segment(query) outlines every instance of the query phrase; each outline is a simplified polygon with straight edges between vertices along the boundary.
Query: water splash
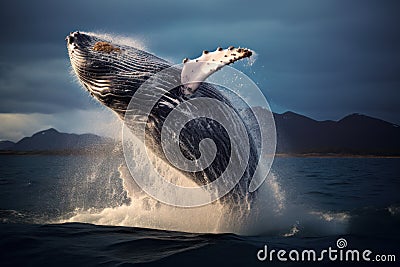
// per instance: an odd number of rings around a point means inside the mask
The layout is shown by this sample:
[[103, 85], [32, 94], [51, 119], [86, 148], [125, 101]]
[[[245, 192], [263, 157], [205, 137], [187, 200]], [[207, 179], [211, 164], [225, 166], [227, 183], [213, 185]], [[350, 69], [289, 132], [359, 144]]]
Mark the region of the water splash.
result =
[[113, 208], [106, 208], [98, 212], [89, 210], [85, 211], [81, 211], [63, 222], [81, 222], [104, 225], [129, 226], [190, 232], [211, 232], [209, 233], [229, 232], [229, 228], [223, 226], [224, 210], [224, 206], [217, 202], [206, 206], [194, 208], [180, 208], [171, 206], [161, 203], [145, 194], [135, 183], [126, 167], [122, 164], [119, 169], [120, 175], [123, 181], [123, 185], [128, 194], [131, 199], [131, 204]]
[[[56, 222], [78, 222], [105, 225], [138, 227], [199, 233], [234, 233], [243, 235], [300, 236], [340, 233], [344, 233], [350, 216], [345, 213], [310, 211], [305, 208], [288, 202], [285, 193], [279, 181], [279, 177], [271, 173], [264, 183], [258, 190], [256, 199], [251, 204], [245, 200], [240, 203], [235, 203], [235, 207], [216, 201], [208, 205], [194, 208], [182, 208], [170, 206], [159, 202], [145, 194], [135, 183], [125, 165], [121, 164], [119, 168], [119, 173], [125, 191], [130, 199], [130, 204], [124, 204], [120, 206], [101, 209], [77, 209], [71, 217]], [[167, 164], [163, 174], [169, 174], [169, 179], [174, 179], [175, 183], [188, 185], [192, 182], [183, 176], [179, 178], [169, 168]]]

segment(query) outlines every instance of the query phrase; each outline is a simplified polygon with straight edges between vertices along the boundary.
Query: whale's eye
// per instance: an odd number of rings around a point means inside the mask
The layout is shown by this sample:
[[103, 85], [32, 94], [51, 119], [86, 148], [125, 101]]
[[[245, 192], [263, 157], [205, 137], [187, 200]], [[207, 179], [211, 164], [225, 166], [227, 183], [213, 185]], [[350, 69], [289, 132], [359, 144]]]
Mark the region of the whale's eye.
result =
[[98, 51], [105, 52], [109, 53], [115, 51], [115, 52], [119, 52], [121, 51], [120, 48], [117, 48], [112, 45], [111, 44], [107, 42], [102, 42], [100, 41], [96, 43], [95, 44], [93, 48], [94, 51]]

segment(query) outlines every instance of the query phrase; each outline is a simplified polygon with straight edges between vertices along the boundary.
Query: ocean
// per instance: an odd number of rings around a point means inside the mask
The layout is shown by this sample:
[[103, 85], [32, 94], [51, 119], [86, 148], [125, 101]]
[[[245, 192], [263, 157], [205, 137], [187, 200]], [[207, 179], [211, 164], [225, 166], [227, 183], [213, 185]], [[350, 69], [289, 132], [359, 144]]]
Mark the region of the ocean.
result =
[[[334, 158], [276, 157], [270, 174], [257, 197], [262, 199], [258, 204], [256, 213], [246, 220], [215, 205], [209, 208], [195, 210], [174, 208], [157, 204], [146, 196], [131, 196], [124, 189], [120, 158], [109, 155], [0, 155], [0, 266], [126, 266], [135, 265], [158, 266], [265, 266], [341, 265], [356, 266], [400, 266], [400, 158]], [[362, 259], [358, 261], [331, 260], [326, 256], [321, 262], [309, 260], [288, 259], [289, 251], [315, 250], [317, 254], [330, 247], [337, 250], [356, 249], [360, 251], [371, 250], [369, 262]], [[263, 256], [266, 246], [268, 251], [286, 250], [286, 261], [281, 261], [275, 256], [261, 261], [257, 255]], [[376, 255], [387, 261], [377, 263]], [[339, 240], [346, 242], [339, 247]]]

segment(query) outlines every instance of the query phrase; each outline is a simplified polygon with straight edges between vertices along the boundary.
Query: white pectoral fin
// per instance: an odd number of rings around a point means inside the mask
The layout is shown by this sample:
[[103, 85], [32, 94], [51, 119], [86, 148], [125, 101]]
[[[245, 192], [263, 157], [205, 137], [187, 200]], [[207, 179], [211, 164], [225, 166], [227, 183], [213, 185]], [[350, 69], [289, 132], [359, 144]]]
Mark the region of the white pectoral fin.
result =
[[191, 60], [185, 58], [183, 61], [183, 68], [181, 73], [182, 93], [186, 95], [193, 94], [198, 88], [201, 82], [207, 79], [211, 75], [223, 67], [241, 59], [251, 56], [253, 52], [251, 50], [244, 48], [235, 48], [232, 46], [227, 49], [217, 48], [217, 50], [212, 52], [204, 51], [201, 56], [195, 59]]

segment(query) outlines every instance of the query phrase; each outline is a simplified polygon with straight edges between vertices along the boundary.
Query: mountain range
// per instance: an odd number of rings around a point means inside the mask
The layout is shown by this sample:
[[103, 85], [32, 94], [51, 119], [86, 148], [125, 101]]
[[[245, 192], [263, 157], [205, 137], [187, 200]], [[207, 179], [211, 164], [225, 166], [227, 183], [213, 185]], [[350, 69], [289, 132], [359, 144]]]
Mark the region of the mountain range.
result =
[[293, 112], [286, 112], [282, 114], [274, 114], [277, 133], [277, 153], [292, 153], [296, 154], [317, 153], [350, 154], [357, 155], [400, 155], [400, 127], [398, 125], [364, 115], [358, 114], [351, 114], [337, 121], [317, 121], [302, 115], [297, 114]]
[[[302, 115], [292, 112], [286, 112], [282, 114], [273, 113], [275, 121], [277, 134], [277, 153], [284, 154], [320, 154], [361, 155], [396, 156], [400, 156], [400, 126], [382, 120], [359, 114], [352, 114], [345, 117], [338, 121], [317, 121]], [[62, 133], [52, 128], [35, 133], [30, 137], [26, 137], [15, 143], [10, 141], [0, 141], [0, 151], [9, 153], [24, 152], [30, 152], [77, 151], [98, 149], [107, 150], [107, 147], [115, 146], [116, 142], [113, 139], [92, 134], [74, 134]], [[266, 116], [268, 111], [261, 108], [255, 108], [254, 111], [260, 116]]]
[[4, 150], [18, 152], [43, 152], [45, 151], [50, 152], [60, 151], [68, 152], [66, 151], [74, 152], [103, 147], [115, 143], [113, 139], [107, 137], [103, 137], [93, 134], [78, 134], [62, 133], [53, 128], [51, 128], [46, 130], [40, 131], [34, 134], [30, 137], [25, 137], [16, 143], [9, 141], [0, 141], [0, 150]]

